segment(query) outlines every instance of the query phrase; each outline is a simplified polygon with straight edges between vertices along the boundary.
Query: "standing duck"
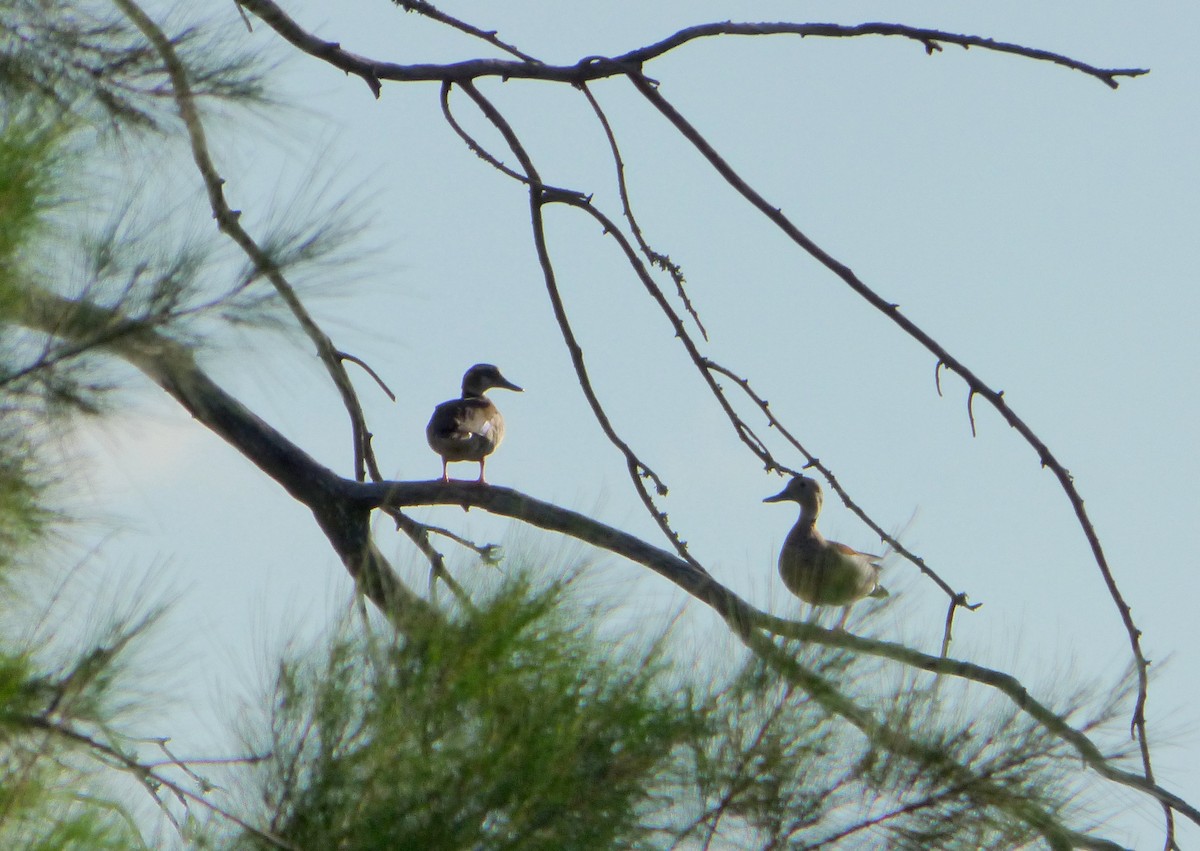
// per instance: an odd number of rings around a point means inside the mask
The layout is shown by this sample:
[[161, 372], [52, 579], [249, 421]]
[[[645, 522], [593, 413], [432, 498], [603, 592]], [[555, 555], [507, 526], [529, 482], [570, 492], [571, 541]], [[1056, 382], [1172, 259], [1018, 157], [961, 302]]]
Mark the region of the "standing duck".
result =
[[475, 364], [463, 376], [461, 398], [444, 402], [436, 407], [426, 429], [427, 440], [431, 448], [443, 458], [442, 482], [449, 482], [447, 466], [450, 462], [469, 461], [478, 462], [480, 466], [478, 482], [485, 485], [484, 468], [486, 459], [500, 444], [504, 436], [504, 420], [498, 408], [484, 395], [487, 390], [497, 387], [521, 392], [522, 388], [504, 378], [496, 366], [489, 364]]
[[859, 552], [842, 543], [826, 540], [816, 528], [816, 521], [822, 507], [823, 495], [818, 481], [804, 476], [795, 476], [779, 494], [766, 498], [764, 502], [794, 501], [800, 505], [801, 515], [785, 540], [779, 556], [778, 569], [784, 583], [792, 593], [811, 605], [843, 606], [844, 610], [836, 628], [843, 629], [851, 604], [865, 597], [885, 597], [889, 594], [878, 582], [880, 571], [879, 556]]

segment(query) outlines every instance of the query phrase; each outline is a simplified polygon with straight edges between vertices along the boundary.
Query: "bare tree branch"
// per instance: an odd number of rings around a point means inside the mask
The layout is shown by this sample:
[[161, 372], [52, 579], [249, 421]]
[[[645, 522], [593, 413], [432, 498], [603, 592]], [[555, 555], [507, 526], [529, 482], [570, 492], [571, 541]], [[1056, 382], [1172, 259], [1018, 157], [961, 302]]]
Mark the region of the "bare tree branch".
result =
[[708, 341], [708, 334], [685, 289], [685, 278], [680, 266], [672, 261], [669, 256], [653, 249], [646, 241], [632, 209], [625, 177], [625, 166], [616, 137], [605, 113], [587, 84], [580, 84], [580, 88], [596, 115], [602, 127], [610, 147], [614, 162], [618, 189], [622, 204], [624, 215], [629, 224], [630, 230], [643, 255], [650, 264], [667, 272], [675, 283], [678, 296], [706, 342]]
[[431, 598], [435, 588], [434, 581], [440, 579], [445, 583], [461, 606], [469, 610], [474, 608], [469, 596], [453, 577], [446, 565], [443, 554], [435, 548], [430, 540], [430, 528], [395, 508], [383, 509], [394, 520], [397, 529], [405, 533], [421, 553], [426, 557], [430, 564], [430, 582]]
[[495, 30], [483, 30], [441, 11], [425, 0], [392, 0], [396, 5], [410, 12], [414, 12], [486, 42], [526, 62], [541, 64], [538, 59], [523, 52], [513, 45], [502, 41]]
[[[343, 361], [357, 362], [391, 395], [383, 381], [363, 362], [338, 350], [314, 321], [275, 262], [238, 223], [240, 214], [226, 203], [222, 180], [211, 158], [186, 71], [170, 40], [133, 0], [113, 0], [161, 55], [217, 223], [276, 289], [314, 345], [351, 415], [356, 477], [348, 480], [325, 468], [227, 394], [197, 367], [190, 351], [141, 324], [94, 305], [34, 291], [26, 302], [24, 323], [80, 347], [102, 346], [132, 363], [309, 508], [364, 593], [400, 625], [409, 616], [438, 616], [436, 610], [402, 584], [370, 538], [369, 513], [376, 508], [388, 512], [467, 606], [470, 601], [445, 570], [444, 560], [428, 539], [431, 529], [404, 515], [400, 508], [419, 503], [476, 506], [577, 537], [650, 567], [719, 612], [748, 646], [827, 709], [857, 727], [873, 743], [914, 759], [931, 758], [927, 747], [891, 729], [777, 646], [776, 635], [867, 652], [930, 672], [965, 678], [999, 690], [1043, 726], [1073, 746], [1087, 765], [1104, 777], [1150, 795], [1162, 804], [1167, 820], [1167, 847], [1174, 847], [1173, 811], [1200, 824], [1200, 811], [1155, 783], [1146, 726], [1148, 666], [1131, 612], [1115, 582], [1098, 537], [1069, 472], [1003, 398], [914, 323], [810, 239], [742, 179], [642, 73], [645, 64], [699, 39], [721, 35], [849, 38], [871, 35], [915, 40], [931, 55], [951, 44], [1045, 61], [1084, 73], [1115, 89], [1119, 80], [1147, 73], [1143, 68], [1102, 69], [1056, 53], [980, 37], [890, 24], [713, 23], [686, 28], [663, 40], [615, 57], [585, 57], [573, 65], [547, 66], [488, 32], [449, 16], [423, 0], [394, 0], [397, 4], [502, 49], [522, 61], [479, 59], [449, 64], [401, 64], [380, 62], [352, 54], [303, 30], [271, 0], [236, 0], [299, 49], [365, 80], [378, 98], [383, 81], [441, 81], [445, 118], [473, 150], [495, 167], [528, 186], [534, 242], [554, 311], [583, 392], [608, 439], [624, 454], [632, 481], [648, 511], [679, 553], [675, 556], [614, 529], [507, 489], [470, 487], [460, 484], [383, 482], [371, 448], [371, 435]], [[940, 396], [942, 366], [966, 381], [968, 418], [975, 435], [974, 399], [982, 396], [1035, 450], [1043, 467], [1051, 468], [1066, 493], [1129, 636], [1139, 685], [1130, 729], [1138, 741], [1144, 775], [1118, 770], [1083, 733], [1036, 700], [1012, 676], [947, 657], [954, 615], [968, 600], [878, 527], [849, 498], [832, 474], [784, 429], [744, 378], [702, 356], [631, 242], [584, 194], [544, 185], [522, 141], [498, 110], [472, 82], [486, 76], [563, 82], [582, 88], [611, 145], [624, 212], [642, 256], [672, 276], [685, 307], [708, 339], [685, 292], [679, 268], [647, 245], [631, 209], [620, 149], [605, 114], [585, 84], [592, 80], [624, 75], [737, 191], [794, 241], [937, 357], [935, 383]], [[950, 595], [941, 656], [773, 618], [749, 605], [713, 579], [689, 551], [645, 486], [648, 478], [663, 496], [667, 487], [614, 430], [593, 388], [561, 298], [544, 230], [543, 209], [554, 202], [577, 207], [594, 217], [615, 238], [650, 294], [661, 307], [740, 438], [772, 470], [789, 470], [775, 462], [765, 444], [731, 407], [714, 373], [733, 379], [812, 466], [822, 471], [849, 507]], [[458, 125], [449, 110], [449, 86], [457, 82], [503, 136], [525, 173], [506, 168]], [[1019, 815], [1054, 847], [1111, 847], [1111, 843], [1064, 829], [1045, 813], [1023, 803]], [[943, 758], [938, 764], [954, 775], [967, 769]]]
[[306, 31], [271, 0], [240, 0], [240, 5], [257, 16], [295, 47], [349, 74], [363, 78], [377, 98], [381, 91], [381, 81], [412, 82], [462, 82], [488, 76], [506, 79], [529, 79], [576, 84], [640, 71], [642, 65], [692, 41], [720, 35], [758, 36], [779, 35], [837, 38], [869, 36], [897, 37], [919, 42], [929, 54], [939, 51], [941, 43], [972, 47], [1049, 62], [1087, 74], [1116, 89], [1120, 77], [1132, 78], [1149, 73], [1145, 68], [1100, 68], [1053, 52], [980, 37], [887, 23], [868, 23], [852, 26], [823, 23], [712, 23], [686, 28], [659, 42], [614, 57], [588, 56], [571, 65], [553, 65], [530, 61], [477, 59], [447, 64], [421, 63], [402, 64], [374, 60], [342, 49], [340, 42], [324, 40]]
[[887, 301], [869, 287], [848, 267], [828, 254], [799, 229], [779, 208], [773, 206], [744, 180], [717, 152], [699, 131], [678, 112], [643, 75], [630, 74], [631, 82], [704, 157], [732, 187], [806, 252], [840, 278], [853, 290], [936, 356], [940, 363], [963, 378], [970, 388], [970, 398], [979, 395], [986, 399], [1000, 414], [1036, 451], [1043, 467], [1050, 468], [1058, 479], [1072, 506], [1108, 590], [1117, 607], [1129, 638], [1139, 683], [1131, 725], [1138, 739], [1146, 778], [1154, 782], [1146, 725], [1145, 708], [1148, 696], [1148, 662], [1141, 648], [1141, 631], [1134, 625], [1130, 609], [1116, 584], [1099, 539], [1071, 475], [1039, 437], [1004, 400], [1002, 391], [993, 390], [914, 322], [900, 312], [899, 305]]
[[[823, 251], [743, 181], [703, 138], [657, 91], [640, 70], [645, 63], [695, 39], [724, 35], [761, 36], [775, 34], [845, 38], [872, 35], [906, 38], [921, 43], [929, 54], [939, 51], [943, 43], [978, 48], [1049, 62], [1080, 71], [1116, 89], [1119, 77], [1133, 78], [1149, 72], [1138, 68], [1100, 68], [1053, 52], [985, 38], [893, 24], [871, 23], [854, 26], [782, 23], [716, 23], [687, 28], [662, 41], [613, 58], [587, 57], [570, 67], [480, 59], [444, 65], [380, 63], [342, 50], [339, 44], [322, 40], [305, 31], [270, 0], [242, 0], [242, 4], [300, 49], [343, 70], [361, 76], [378, 96], [381, 80], [463, 82], [486, 76], [565, 82], [576, 85], [623, 73], [709, 160], [716, 170], [800, 245], [938, 357], [938, 363], [965, 378], [972, 396], [981, 394], [1035, 448], [1044, 466], [1052, 469], [1068, 495], [1125, 626], [1138, 669], [1139, 689], [1131, 724], [1140, 743], [1146, 775], [1153, 777], [1144, 711], [1148, 696], [1148, 665], [1140, 645], [1140, 633], [1115, 582], [1100, 543], [1068, 471], [1006, 402], [916, 325], [859, 280], [850, 269]], [[660, 526], [665, 524], [639, 483], [639, 493]], [[967, 602], [953, 597], [944, 640], [948, 644], [954, 608]], [[649, 471], [630, 460], [634, 480]], [[582, 352], [571, 350], [578, 374], [582, 366]], [[545, 271], [549, 261], [544, 244], [538, 250]], [[556, 305], [561, 327], [566, 317]], [[478, 153], [483, 150], [463, 135]]]
[[568, 191], [555, 191], [542, 183], [534, 164], [510, 125], [493, 105], [469, 81], [459, 84], [501, 133], [529, 178], [530, 203], [534, 242], [555, 316], [566, 344], [581, 387], [597, 421], [611, 443], [624, 455], [629, 476], [648, 512], [682, 557], [697, 570], [704, 572], [704, 568], [688, 552], [686, 544], [669, 524], [668, 516], [657, 507], [643, 480], [648, 479], [653, 483], [659, 496], [666, 496], [668, 488], [658, 475], [635, 454], [630, 446], [617, 434], [595, 392], [585, 366], [583, 352], [573, 332], [559, 291], [545, 236], [542, 209], [551, 199], [570, 200], [575, 195]]

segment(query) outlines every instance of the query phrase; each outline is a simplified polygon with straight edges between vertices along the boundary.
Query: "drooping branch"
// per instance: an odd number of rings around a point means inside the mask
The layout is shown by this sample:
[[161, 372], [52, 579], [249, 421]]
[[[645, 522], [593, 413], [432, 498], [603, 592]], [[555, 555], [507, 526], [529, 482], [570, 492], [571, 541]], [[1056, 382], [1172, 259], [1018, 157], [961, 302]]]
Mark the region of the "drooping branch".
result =
[[705, 365], [708, 370], [721, 374], [733, 381], [760, 409], [772, 427], [777, 431], [807, 459], [806, 468], [818, 470], [842, 500], [844, 504], [878, 535], [890, 548], [915, 565], [924, 574], [936, 583], [951, 598], [943, 638], [943, 656], [947, 652], [951, 639], [954, 614], [959, 607], [974, 611], [980, 607], [982, 603], [969, 603], [965, 592], [957, 592], [919, 556], [909, 550], [896, 538], [881, 527], [853, 500], [832, 471], [815, 456], [811, 454], [774, 414], [767, 400], [758, 394], [745, 378], [736, 374], [726, 367], [711, 360], [706, 360]]
[[[544, 186], [534, 170], [535, 180], [506, 166], [461, 127], [449, 107], [449, 84], [443, 84], [441, 97], [444, 115], [469, 148], [493, 167], [530, 187], [531, 193], [540, 184], [544, 204], [559, 203], [582, 209], [598, 221], [606, 234], [616, 240], [630, 265], [647, 291], [670, 322], [676, 338], [680, 340], [696, 368], [732, 425], [737, 436], [763, 463], [766, 469], [794, 475], [795, 471], [779, 463], [772, 455], [764, 442], [736, 412], [712, 373], [717, 372], [734, 375], [701, 354], [681, 318], [671, 305], [630, 243], [615, 223], [597, 208], [585, 193], [575, 190]], [[951, 613], [958, 605], [973, 609], [979, 606], [966, 603], [966, 594], [954, 591], [920, 559], [896, 541], [857, 506], [829, 469], [809, 455], [795, 439], [790, 439], [809, 461], [809, 465], [819, 468], [847, 504], [902, 555], [911, 560], [925, 573], [935, 579], [951, 599]], [[644, 488], [638, 487], [643, 502], [676, 546], [678, 551], [696, 567], [700, 567], [666, 523], [666, 516], [658, 512]], [[533, 168], [532, 163], [509, 126], [497, 124], [525, 169]], [[611, 426], [597, 400], [592, 406], [602, 427], [612, 440]], [[564, 312], [559, 324], [567, 323], [563, 333], [574, 339]], [[504, 120], [489, 102], [493, 123]], [[562, 306], [555, 285], [551, 291], [556, 304]], [[944, 652], [949, 644], [949, 625], [943, 640]], [[768, 410], [769, 421], [782, 427]], [[585, 395], [590, 388], [590, 382], [585, 378]], [[541, 235], [539, 214], [536, 232]], [[626, 212], [632, 215], [626, 200]], [[544, 246], [544, 234], [540, 237]]]
[[[735, 411], [712, 373], [718, 373], [730, 378], [759, 405], [770, 423], [807, 459], [806, 467], [818, 469], [849, 508], [899, 554], [912, 562], [926, 575], [935, 581], [950, 598], [950, 607], [943, 639], [943, 653], [948, 649], [953, 615], [957, 608], [977, 609], [981, 604], [969, 604], [965, 592], [957, 592], [926, 564], [924, 560], [910, 551], [872, 519], [850, 496], [830, 469], [809, 453], [774, 415], [765, 401], [755, 393], [746, 380], [701, 354], [683, 322], [615, 222], [599, 210], [585, 193], [575, 190], [557, 189], [546, 194], [546, 203], [559, 203], [582, 209], [598, 221], [606, 234], [618, 243], [639, 280], [670, 322], [675, 336], [681, 343], [733, 427], [737, 436], [764, 465], [767, 470], [793, 474], [797, 472], [779, 463], [770, 452], [762, 438]], [[528, 185], [530, 180], [507, 167], [484, 149], [453, 120], [446, 95], [447, 87], [443, 87], [443, 111], [462, 138], [485, 162]]]
[[555, 317], [566, 345], [580, 385], [598, 423], [608, 439], [624, 456], [629, 476], [643, 504], [652, 518], [682, 557], [697, 570], [704, 572], [704, 567], [688, 552], [686, 544], [670, 524], [666, 513], [658, 508], [644, 481], [648, 479], [652, 482], [659, 496], [665, 496], [669, 489], [655, 471], [644, 463], [613, 427], [594, 389], [584, 362], [583, 352], [572, 329], [558, 286], [544, 230], [542, 208], [552, 199], [567, 199], [573, 194], [569, 191], [556, 191], [544, 185], [532, 160], [512, 128], [492, 103], [482, 95], [471, 82], [459, 84], [499, 131], [520, 163], [528, 179], [532, 228], [535, 247]]
[[1127, 632], [1137, 672], [1138, 690], [1131, 725], [1138, 739], [1147, 779], [1154, 781], [1146, 725], [1145, 708], [1148, 696], [1148, 662], [1141, 648], [1141, 632], [1133, 622], [1131, 611], [1116, 583], [1099, 539], [1071, 475], [1036, 433], [1006, 402], [1001, 391], [995, 391], [919, 326], [900, 311], [898, 305], [887, 301], [867, 285], [848, 267], [826, 252], [798, 228], [779, 208], [774, 206], [744, 180], [695, 127], [664, 98], [654, 84], [640, 73], [630, 74], [630, 80], [638, 90], [705, 158], [732, 187], [799, 246], [838, 277], [865, 300], [925, 347], [949, 370], [955, 372], [968, 384], [971, 394], [984, 397], [1012, 428], [1016, 429], [1036, 452], [1043, 466], [1052, 470], [1071, 503], [1094, 558]]
[[[1119, 77], [1133, 78], [1149, 72], [1139, 68], [1101, 68], [1057, 53], [987, 38], [895, 24], [872, 23], [850, 26], [829, 24], [763, 23], [713, 23], [686, 28], [663, 40], [612, 58], [589, 56], [570, 66], [481, 60], [472, 60], [444, 65], [383, 63], [342, 50], [340, 44], [321, 39], [304, 30], [271, 0], [239, 0], [294, 46], [349, 73], [363, 77], [378, 96], [381, 80], [461, 82], [491, 75], [507, 79], [529, 79], [576, 84], [623, 74], [641, 85], [645, 96], [653, 100], [653, 87], [641, 73], [642, 65], [694, 40], [722, 35], [757, 36], [786, 34], [812, 37], [845, 38], [867, 36], [901, 37], [922, 44], [928, 53], [938, 52], [944, 44], [972, 47], [1048, 62], [1085, 73], [1116, 89]], [[1031, 430], [1011, 410], [998, 392], [992, 391], [891, 304], [876, 296], [847, 268], [821, 250], [760, 198], [753, 203], [774, 220], [783, 219], [790, 236], [939, 357], [938, 362], [966, 379], [973, 394], [983, 395], [1034, 446], [1045, 465], [1052, 468], [1067, 492], [1126, 627], [1138, 665], [1139, 693], [1133, 719], [1148, 767], [1149, 755], [1145, 729], [1145, 707], [1148, 691], [1147, 668], [1131, 615], [1113, 579], [1099, 542], [1067, 472]], [[708, 156], [701, 136], [677, 114], [671, 121]], [[710, 160], [722, 174], [733, 171], [710, 149]], [[947, 621], [951, 624], [955, 608], [966, 604], [965, 597], [953, 596]], [[737, 189], [740, 180], [734, 175], [731, 180]]]
[[[768, 420], [806, 459], [806, 467], [818, 469], [846, 504], [896, 552], [913, 563], [948, 595], [950, 601], [942, 643], [943, 655], [948, 651], [952, 633], [953, 616], [957, 608], [977, 609], [982, 604], [970, 604], [965, 592], [956, 592], [918, 556], [912, 553], [877, 523], [851, 498], [832, 471], [806, 450], [773, 414], [765, 401], [754, 392], [746, 380], [701, 354], [682, 320], [655, 282], [649, 270], [615, 222], [597, 208], [589, 195], [581, 191], [543, 185], [545, 203], [561, 203], [581, 209], [597, 220], [606, 234], [617, 242], [631, 267], [649, 294], [670, 322], [675, 336], [680, 342], [730, 422], [737, 436], [764, 465], [765, 469], [792, 475], [798, 473], [775, 459], [764, 442], [734, 409], [713, 374], [718, 373], [733, 379], [759, 406]], [[471, 150], [491, 166], [532, 189], [534, 183], [531, 178], [507, 166], [469, 134], [454, 117], [449, 102], [450, 83], [442, 85], [441, 100], [443, 113], [450, 125]], [[618, 166], [619, 183], [626, 214], [633, 230], [637, 228], [624, 186], [620, 156], [607, 121], [594, 98], [586, 92], [608, 134]], [[656, 255], [637, 232], [636, 236], [644, 254], [653, 262]], [[511, 135], [510, 146], [520, 144], [509, 127], [506, 138]], [[642, 493], [643, 502], [652, 510], [647, 494]], [[517, 154], [523, 163], [529, 156]], [[681, 295], [690, 310], [691, 306], [681, 291]], [[699, 325], [699, 316], [693, 315]]]
[[[187, 133], [194, 161], [202, 179], [218, 229], [230, 237], [252, 263], [253, 267], [271, 283], [312, 343], [341, 398], [351, 421], [355, 476], [361, 481], [369, 471], [374, 481], [382, 478], [371, 444], [371, 435], [355, 390], [343, 363], [343, 359], [351, 359], [366, 367], [362, 362], [339, 351], [332, 341], [312, 317], [275, 261], [240, 224], [241, 211], [232, 210], [225, 197], [225, 180], [220, 175], [212, 159], [187, 71], [170, 40], [152, 19], [132, 0], [112, 0], [143, 34], [159, 54], [169, 77], [177, 108]], [[377, 376], [367, 367], [368, 372], [382, 385]]]

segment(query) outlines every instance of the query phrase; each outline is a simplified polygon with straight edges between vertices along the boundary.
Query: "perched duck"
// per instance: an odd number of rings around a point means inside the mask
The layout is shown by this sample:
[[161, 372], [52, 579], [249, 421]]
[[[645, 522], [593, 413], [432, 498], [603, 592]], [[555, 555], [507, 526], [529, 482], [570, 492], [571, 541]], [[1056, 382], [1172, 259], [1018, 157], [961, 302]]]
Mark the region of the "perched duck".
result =
[[822, 507], [823, 495], [818, 481], [804, 476], [795, 476], [779, 494], [766, 498], [764, 502], [794, 501], [800, 505], [801, 515], [785, 540], [779, 556], [778, 569], [784, 583], [792, 593], [811, 605], [840, 606], [845, 607], [837, 628], [843, 628], [852, 603], [866, 597], [885, 597], [889, 594], [878, 582], [880, 571], [879, 561], [881, 557], [859, 552], [839, 542], [827, 541], [816, 528], [816, 522]]
[[449, 482], [447, 466], [450, 462], [469, 461], [478, 462], [480, 466], [478, 482], [485, 484], [484, 469], [486, 459], [500, 444], [504, 436], [504, 420], [499, 410], [484, 394], [488, 389], [501, 388], [521, 392], [522, 388], [504, 378], [496, 366], [489, 364], [475, 364], [463, 376], [461, 398], [444, 402], [436, 407], [426, 429], [427, 440], [431, 448], [443, 458], [442, 482]]

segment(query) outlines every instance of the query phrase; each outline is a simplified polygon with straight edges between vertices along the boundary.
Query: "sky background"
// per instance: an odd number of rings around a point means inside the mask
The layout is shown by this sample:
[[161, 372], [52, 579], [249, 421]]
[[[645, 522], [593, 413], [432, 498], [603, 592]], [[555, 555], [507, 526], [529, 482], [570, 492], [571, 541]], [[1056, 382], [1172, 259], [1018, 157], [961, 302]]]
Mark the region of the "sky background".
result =
[[[723, 3], [689, 2], [444, 4], [440, 7], [552, 63], [623, 52], [697, 23], [721, 20], [888, 21], [1016, 41], [1102, 66], [1152, 69], [1114, 92], [1095, 79], [1046, 63], [952, 46], [931, 57], [905, 39], [718, 38], [691, 44], [646, 67], [662, 92], [767, 199], [1006, 398], [1073, 474], [1154, 665], [1148, 717], [1159, 783], [1200, 802], [1200, 663], [1195, 549], [1200, 291], [1197, 6], [1189, 3]], [[982, 608], [957, 615], [952, 655], [1014, 672], [1039, 696], [1061, 696], [1077, 685], [1110, 691], [1130, 661], [1128, 638], [1064, 493], [1030, 447], [979, 399], [971, 437], [963, 382], [943, 372], [940, 398], [933, 383], [935, 359], [790, 242], [729, 188], [627, 82], [594, 85], [622, 146], [632, 201], [649, 242], [681, 265], [710, 338], [701, 351], [750, 380], [799, 440], [836, 474], [858, 504]], [[554, 321], [530, 236], [527, 192], [468, 152], [441, 117], [436, 84], [386, 84], [378, 101], [361, 81], [291, 50], [257, 21], [252, 34], [216, 2], [235, 41], [280, 63], [272, 77], [287, 108], [252, 120], [212, 117], [208, 136], [231, 203], [253, 235], [273, 224], [347, 214], [354, 233], [341, 261], [298, 276], [311, 308], [339, 347], [367, 360], [400, 397], [393, 405], [353, 368], [385, 475], [408, 480], [436, 477], [440, 464], [423, 439], [432, 406], [457, 394], [462, 372], [478, 360], [496, 363], [525, 393], [495, 392], [509, 435], [488, 464], [489, 479], [664, 543], [631, 489], [623, 461], [590, 416]], [[80, 432], [82, 541], [104, 544], [85, 569], [85, 594], [138, 582], [177, 601], [157, 640], [169, 649], [180, 700], [160, 718], [189, 756], [229, 750], [224, 726], [270, 674], [268, 648], [317, 630], [349, 600], [351, 583], [306, 510], [145, 382], [131, 376], [122, 412]], [[546, 214], [552, 260], [597, 392], [619, 432], [672, 489], [664, 507], [695, 555], [717, 578], [757, 606], [789, 617], [804, 614], [775, 576], [776, 552], [796, 516], [792, 507], [760, 503], [783, 486], [742, 446], [613, 242], [579, 212], [557, 207]], [[348, 418], [304, 343], [249, 332], [207, 340], [202, 362], [228, 390], [330, 467], [351, 475]], [[613, 219], [620, 215], [608, 146], [584, 98], [565, 86], [487, 79], [479, 85], [521, 134], [546, 182], [588, 192]], [[307, 29], [368, 57], [399, 62], [452, 61], [497, 53], [385, 2], [283, 3]], [[947, 598], [906, 561], [891, 559], [883, 577], [896, 599], [866, 627], [875, 635], [937, 652]], [[640, 567], [606, 558], [591, 587], [633, 602], [630, 624], [662, 622], [685, 604], [684, 596]], [[425, 508], [414, 515], [520, 554], [565, 545], [479, 511]], [[1113, 790], [1108, 837], [1142, 849], [1161, 841], [1161, 810], [1148, 799]], [[181, 204], [205, 208], [185, 150], [169, 144], [133, 168], [177, 182]], [[872, 551], [879, 540], [833, 497], [820, 520], [826, 536]], [[384, 525], [378, 539], [406, 578], [424, 588], [426, 564]], [[513, 162], [462, 93], [453, 96], [456, 113], [494, 151]], [[697, 657], [730, 650], [705, 636], [711, 618], [696, 603], [689, 633]], [[467, 587], [495, 581], [464, 553], [445, 549]], [[742, 406], [784, 464], [804, 462]], [[1200, 842], [1200, 831], [1181, 821], [1183, 847]]]

